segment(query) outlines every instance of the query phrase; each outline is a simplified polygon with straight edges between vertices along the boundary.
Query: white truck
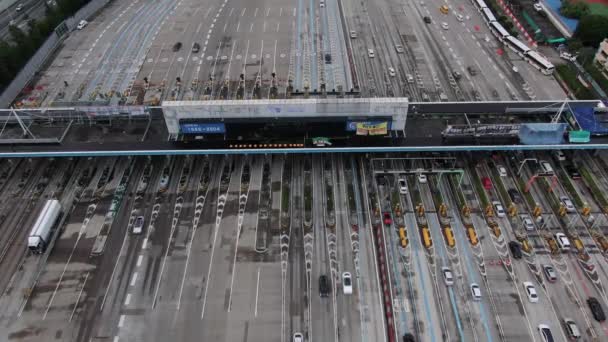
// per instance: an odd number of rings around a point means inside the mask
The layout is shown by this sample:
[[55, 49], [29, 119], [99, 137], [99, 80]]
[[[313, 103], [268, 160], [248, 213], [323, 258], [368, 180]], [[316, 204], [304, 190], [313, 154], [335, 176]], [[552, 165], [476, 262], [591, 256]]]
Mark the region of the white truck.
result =
[[54, 225], [62, 210], [60, 202], [57, 200], [48, 200], [37, 218], [32, 228], [28, 238], [28, 248], [34, 253], [39, 254], [43, 254], [51, 238], [51, 232]]

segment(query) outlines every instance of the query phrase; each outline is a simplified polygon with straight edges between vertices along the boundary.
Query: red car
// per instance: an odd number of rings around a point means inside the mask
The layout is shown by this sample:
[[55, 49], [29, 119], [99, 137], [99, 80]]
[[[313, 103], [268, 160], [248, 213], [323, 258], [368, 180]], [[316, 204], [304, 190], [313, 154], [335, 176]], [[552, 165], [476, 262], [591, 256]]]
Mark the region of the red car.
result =
[[390, 215], [390, 213], [386, 212], [385, 212], [383, 216], [383, 221], [385, 225], [390, 225], [392, 223], [392, 219]]
[[490, 190], [492, 187], [492, 181], [487, 177], [483, 177], [482, 180], [483, 185], [486, 190]]

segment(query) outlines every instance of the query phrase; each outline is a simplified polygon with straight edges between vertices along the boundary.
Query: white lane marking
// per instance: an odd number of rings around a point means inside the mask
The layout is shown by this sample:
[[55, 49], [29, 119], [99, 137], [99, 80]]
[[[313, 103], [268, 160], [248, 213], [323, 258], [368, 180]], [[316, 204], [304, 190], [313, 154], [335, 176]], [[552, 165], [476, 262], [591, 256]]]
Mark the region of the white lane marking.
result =
[[238, 40], [235, 40], [233, 45], [232, 43], [232, 45], [231, 56], [230, 54], [229, 64], [226, 73], [226, 79], [227, 81], [230, 77], [231, 64], [233, 59], [233, 55], [235, 47], [237, 44]]
[[198, 27], [197, 25], [196, 33], [200, 33], [200, 31], [202, 27], [202, 23], [203, 22], [199, 23]]
[[257, 7], [254, 12], [254, 17], [257, 17], [258, 9]]
[[265, 34], [266, 30], [266, 21], [264, 21], [263, 24], [263, 31]]
[[282, 16], [282, 10], [283, 12], [282, 6], [280, 9], [279, 16]]
[[123, 326], [124, 324], [125, 319], [125, 315], [121, 315], [119, 321], [118, 326], [119, 328]]
[[296, 14], [296, 9], [294, 6], [293, 11], [293, 15], [295, 18]]
[[140, 254], [138, 257], [137, 263], [137, 267], [140, 267], [143, 259], [143, 255]]
[[266, 16], [269, 16], [270, 8], [268, 8], [266, 12]]
[[206, 37], [207, 41], [208, 40], [210, 39], [210, 35], [208, 34]]
[[119, 342], [119, 336], [114, 336], [113, 341], [114, 342]]
[[280, 22], [277, 22], [276, 32], [279, 32]]
[[250, 32], [254, 31], [253, 30], [254, 23], [252, 22], [250, 26]]
[[480, 45], [479, 41], [476, 42], [477, 46], [481, 48], [481, 43]]
[[142, 249], [146, 249], [148, 240], [148, 238], [144, 238], [143, 244], [142, 245]]
[[131, 295], [132, 294], [128, 293], [125, 299], [124, 305], [127, 306], [130, 304], [131, 299]]
[[72, 320], [79, 303], [81, 296], [87, 281], [89, 274], [89, 272], [87, 272], [82, 286], [79, 292], [79, 294], [77, 298], [77, 300], [71, 313], [69, 320], [71, 322]]
[[[210, 29], [213, 29], [215, 24], [213, 23], [210, 25]], [[211, 31], [211, 30], [210, 30]]]
[[240, 20], [237, 25], [236, 33], [237, 32], [239, 32], [240, 24]]
[[208, 34], [211, 34], [213, 30], [211, 29], [209, 29], [208, 32]]
[[275, 40], [274, 50], [273, 59], [273, 72], [277, 73], [276, 72], [276, 59], [277, 51], [276, 53], [277, 49], [277, 40]]
[[132, 277], [131, 279], [130, 286], [134, 286], [136, 282], [138, 277], [138, 273], [136, 272], [135, 272]]
[[230, 13], [229, 11], [229, 16], [231, 16], [234, 10], [234, 8], [231, 8]]
[[220, 14], [219, 11], [216, 15], [216, 18], [219, 18]]
[[228, 23], [226, 23], [223, 29], [223, 32], [226, 32], [227, 27]]
[[260, 280], [260, 269], [258, 266], [257, 275], [257, 280], [256, 291], [255, 306], [254, 317], [257, 317], [258, 307], [259, 286]]
[[499, 77], [503, 80], [505, 79], [504, 75], [501, 73], [499, 73]]
[[241, 13], [241, 17], [245, 15], [244, 14], [246, 10], [246, 8], [243, 8], [242, 12]]

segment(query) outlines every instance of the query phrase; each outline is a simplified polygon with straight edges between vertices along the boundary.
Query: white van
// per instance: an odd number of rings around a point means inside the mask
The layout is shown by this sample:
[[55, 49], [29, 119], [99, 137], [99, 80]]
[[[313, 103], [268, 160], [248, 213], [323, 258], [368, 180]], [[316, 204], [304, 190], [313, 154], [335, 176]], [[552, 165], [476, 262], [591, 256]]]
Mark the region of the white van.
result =
[[549, 174], [553, 174], [554, 172], [554, 171], [550, 163], [546, 161], [540, 161], [540, 164], [543, 172]]
[[567, 236], [563, 233], [556, 233], [555, 236], [555, 238], [561, 250], [562, 249], [564, 251], [569, 251], [571, 246], [571, 245]]

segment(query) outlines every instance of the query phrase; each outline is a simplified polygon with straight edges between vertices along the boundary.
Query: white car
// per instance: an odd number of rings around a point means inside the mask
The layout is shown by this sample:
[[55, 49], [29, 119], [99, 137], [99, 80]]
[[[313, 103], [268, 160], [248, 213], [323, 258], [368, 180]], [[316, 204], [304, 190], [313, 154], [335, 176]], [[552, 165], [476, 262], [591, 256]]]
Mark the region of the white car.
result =
[[394, 77], [396, 76], [396, 73], [394, 68], [393, 67], [389, 67], [388, 70], [388, 72], [389, 76]]
[[368, 56], [369, 58], [373, 58], [375, 57], [374, 50], [372, 49], [368, 49]]
[[16, 12], [20, 12], [23, 8], [24, 7], [23, 4], [19, 4], [16, 8], [15, 10]]
[[424, 174], [420, 174], [419, 173], [418, 178], [419, 183], [427, 183], [427, 176]]
[[442, 22], [441, 26], [444, 30], [448, 30], [449, 28], [448, 23], [446, 22]]
[[160, 179], [159, 184], [159, 191], [166, 191], [169, 184], [169, 175], [167, 174], [163, 174]]
[[569, 251], [571, 245], [569, 240], [567, 236], [563, 233], [556, 233], [555, 236], [556, 241], [557, 239], [557, 243], [559, 246], [563, 251]]
[[505, 167], [501, 165], [498, 165], [497, 167], [500, 177], [506, 177], [507, 175], [507, 171]]
[[543, 342], [553, 342], [554, 340], [554, 338], [551, 331], [549, 326], [545, 324], [539, 324], [538, 326], [539, 334], [541, 335], [542, 339]]
[[502, 205], [499, 201], [493, 201], [492, 203], [494, 207], [497, 217], [501, 217], [501, 218], [506, 216], [506, 214]]
[[452, 286], [454, 283], [453, 275], [449, 267], [442, 267], [442, 271], [444, 279], [446, 286]]
[[533, 6], [536, 11], [539, 11], [537, 12], [543, 11], [543, 9], [542, 5], [538, 2], [535, 2]]
[[345, 272], [342, 274], [343, 292], [345, 295], [349, 295], [353, 293], [352, 277], [350, 273], [349, 272]]
[[293, 342], [304, 342], [303, 334], [298, 332], [299, 333], [294, 333], [293, 338]]
[[524, 290], [525, 288], [526, 292], [528, 298], [531, 303], [537, 303], [539, 300], [538, 294], [534, 286], [531, 282], [523, 282]]
[[78, 30], [82, 30], [83, 28], [87, 26], [88, 22], [86, 20], [82, 20], [78, 23], [77, 28]]
[[527, 231], [533, 231], [535, 227], [531, 218], [527, 216], [522, 216], [522, 219], [524, 227]]
[[325, 6], [324, 0], [321, 0], [320, 3], [320, 7], [322, 8], [326, 7]]
[[464, 21], [464, 17], [460, 14], [457, 14], [456, 16], [457, 20], [461, 22]]
[[481, 291], [479, 285], [476, 283], [472, 283], [470, 286], [471, 293], [473, 300], [477, 301], [481, 300], [482, 294], [481, 296]]
[[411, 84], [412, 83], [414, 83], [414, 77], [410, 74], [406, 74], [406, 76], [407, 82]]
[[138, 216], [135, 220], [135, 221], [133, 225], [132, 232], [134, 234], [141, 234], [143, 230], [144, 224], [144, 217], [142, 216]]
[[573, 203], [569, 198], [565, 196], [562, 196], [561, 195], [560, 200], [563, 204], [567, 212], [571, 213], [576, 211], [576, 210]]
[[402, 178], [398, 180], [399, 190], [400, 194], [407, 194], [408, 192], [407, 184], [405, 179]]
[[351, 31], [350, 32], [350, 38], [353, 39], [357, 38], [357, 32], [353, 30]]

